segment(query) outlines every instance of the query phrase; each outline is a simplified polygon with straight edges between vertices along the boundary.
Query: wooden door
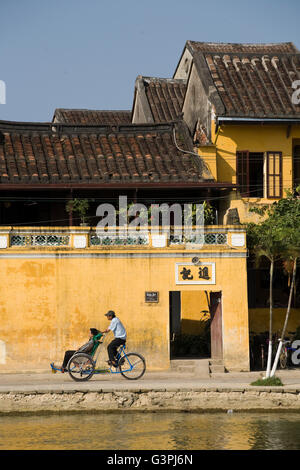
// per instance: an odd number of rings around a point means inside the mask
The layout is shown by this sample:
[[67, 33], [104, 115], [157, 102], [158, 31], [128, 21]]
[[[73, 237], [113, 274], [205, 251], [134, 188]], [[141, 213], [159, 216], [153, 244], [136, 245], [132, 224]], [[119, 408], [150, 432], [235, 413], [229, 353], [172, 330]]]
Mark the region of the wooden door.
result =
[[211, 326], [210, 325], [211, 333], [211, 358], [218, 359], [223, 359], [223, 343], [222, 320], [222, 311], [221, 292], [210, 292], [210, 304]]
[[169, 294], [169, 299], [170, 299], [169, 303], [170, 309], [170, 337], [171, 341], [173, 339], [175, 334], [179, 334], [180, 333], [181, 321], [181, 292], [179, 291], [171, 291]]

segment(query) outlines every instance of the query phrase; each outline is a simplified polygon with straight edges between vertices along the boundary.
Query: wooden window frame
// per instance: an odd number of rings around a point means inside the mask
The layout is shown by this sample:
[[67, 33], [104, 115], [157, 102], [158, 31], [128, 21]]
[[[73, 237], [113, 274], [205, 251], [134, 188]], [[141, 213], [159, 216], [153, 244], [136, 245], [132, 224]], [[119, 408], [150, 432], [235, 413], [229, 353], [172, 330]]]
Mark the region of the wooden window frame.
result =
[[[236, 181], [240, 191], [242, 197], [250, 197], [249, 192], [249, 151], [247, 150], [236, 151]], [[239, 181], [240, 177], [240, 175], [242, 175], [241, 177], [242, 181]], [[245, 170], [244, 166], [245, 164], [246, 168]], [[245, 182], [244, 179], [244, 174], [245, 176]], [[243, 162], [245, 161], [246, 163]]]
[[[267, 151], [266, 154], [267, 158], [266, 179], [267, 198], [270, 199], [278, 199], [282, 198], [283, 191], [282, 182], [282, 152], [280, 151]], [[273, 159], [277, 154], [279, 157], [279, 173], [270, 173], [269, 170], [269, 159], [271, 155], [273, 155]], [[280, 193], [278, 196], [270, 195], [270, 189], [269, 184], [270, 178], [273, 178], [273, 184], [274, 190], [276, 187], [276, 178], [278, 178], [279, 176], [279, 189]], [[275, 170], [275, 160], [273, 163], [273, 167]]]
[[[264, 176], [265, 180], [266, 195], [267, 199], [278, 199], [282, 198], [283, 191], [282, 176], [282, 151], [265, 151], [266, 159], [266, 172]], [[249, 156], [251, 152], [248, 150], [241, 150], [236, 152], [236, 181], [242, 197], [251, 197], [249, 179], [250, 175], [249, 166], [250, 158]], [[279, 173], [270, 173], [270, 159], [272, 155], [274, 156], [279, 156]], [[279, 195], [270, 195], [270, 178], [273, 178], [273, 184], [274, 190], [276, 187], [276, 179], [279, 178]], [[273, 167], [275, 170], [275, 160]], [[262, 152], [255, 152], [258, 153], [264, 153]]]

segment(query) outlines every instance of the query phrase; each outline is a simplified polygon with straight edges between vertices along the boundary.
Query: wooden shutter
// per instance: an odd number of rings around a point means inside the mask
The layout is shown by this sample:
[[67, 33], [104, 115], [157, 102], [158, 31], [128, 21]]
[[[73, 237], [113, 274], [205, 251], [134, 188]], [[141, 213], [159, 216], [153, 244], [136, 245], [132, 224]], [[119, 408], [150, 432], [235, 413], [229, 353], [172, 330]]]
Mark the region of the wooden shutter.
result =
[[267, 152], [267, 198], [281, 198], [282, 196], [282, 152]]
[[238, 151], [236, 155], [236, 172], [237, 182], [240, 192], [242, 196], [249, 196], [249, 151]]

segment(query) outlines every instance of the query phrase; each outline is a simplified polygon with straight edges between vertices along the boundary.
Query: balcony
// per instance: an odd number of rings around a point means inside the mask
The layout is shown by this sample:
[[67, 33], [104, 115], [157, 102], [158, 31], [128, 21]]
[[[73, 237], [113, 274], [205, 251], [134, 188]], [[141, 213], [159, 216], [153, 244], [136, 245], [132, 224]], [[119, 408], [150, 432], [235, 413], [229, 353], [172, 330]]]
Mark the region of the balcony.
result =
[[149, 231], [143, 229], [136, 231], [129, 228], [124, 232], [120, 227], [111, 227], [104, 233], [99, 236], [96, 227], [0, 227], [0, 251], [5, 250], [52, 250], [56, 251], [81, 250], [97, 251], [104, 250], [133, 250], [158, 249], [183, 250], [190, 249], [215, 250], [246, 249], [246, 238], [244, 226], [203, 226], [200, 238], [193, 233], [185, 235], [182, 227], [171, 227], [170, 236], [162, 232], [161, 227], [149, 227]]

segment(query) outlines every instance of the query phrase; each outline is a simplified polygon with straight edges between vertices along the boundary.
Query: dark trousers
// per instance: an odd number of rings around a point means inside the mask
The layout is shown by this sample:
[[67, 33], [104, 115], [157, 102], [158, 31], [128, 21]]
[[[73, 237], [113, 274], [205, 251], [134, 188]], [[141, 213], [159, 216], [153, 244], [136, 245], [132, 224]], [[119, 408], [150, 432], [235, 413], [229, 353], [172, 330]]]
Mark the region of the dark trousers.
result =
[[107, 348], [109, 359], [111, 361], [115, 361], [115, 357], [116, 357], [118, 347], [126, 343], [126, 340], [118, 338], [113, 339]]
[[68, 363], [71, 358], [75, 353], [77, 351], [73, 350], [69, 350], [65, 352], [64, 358], [62, 366], [62, 368], [66, 368]]

